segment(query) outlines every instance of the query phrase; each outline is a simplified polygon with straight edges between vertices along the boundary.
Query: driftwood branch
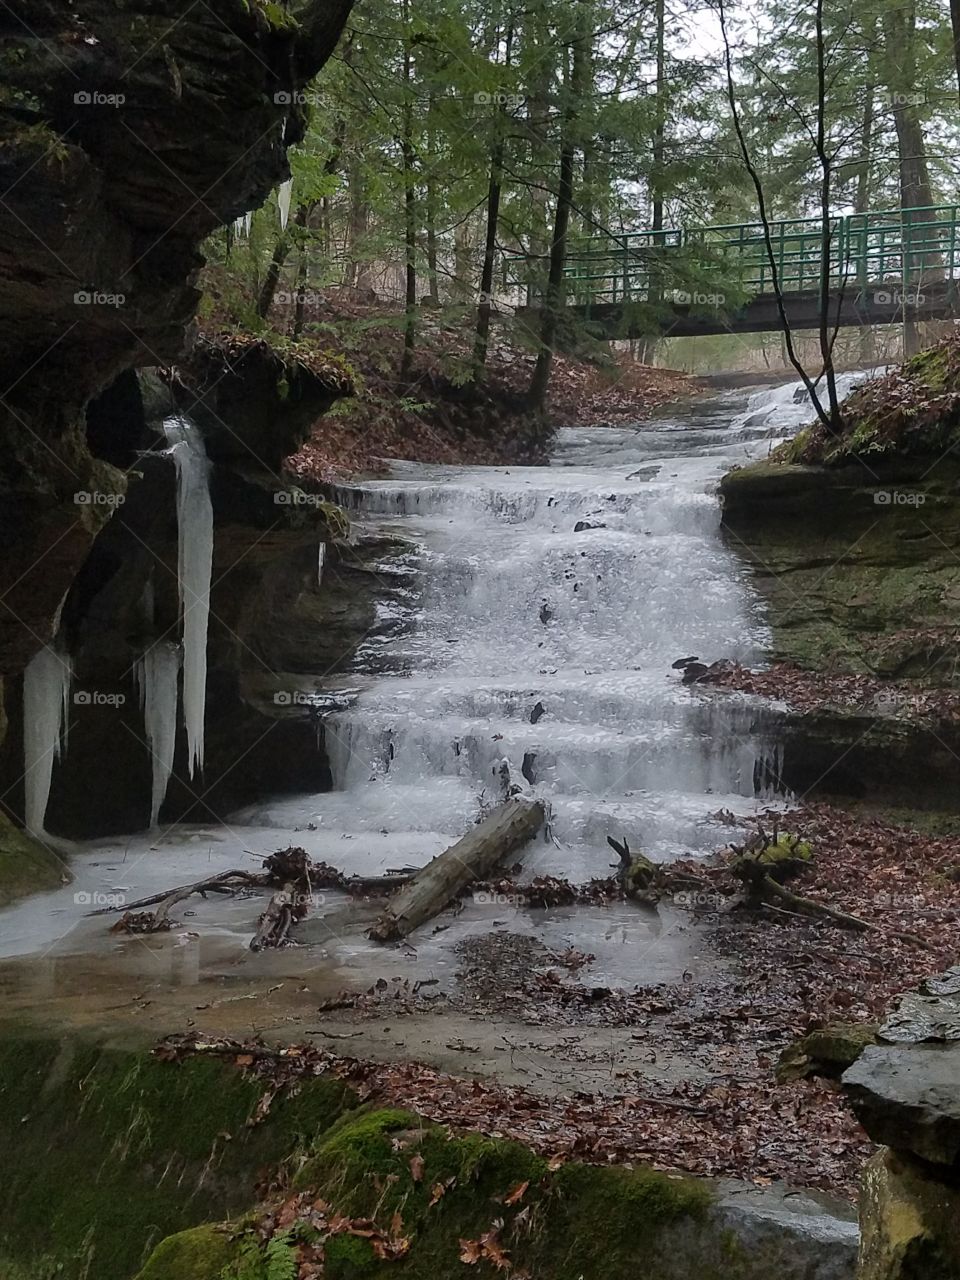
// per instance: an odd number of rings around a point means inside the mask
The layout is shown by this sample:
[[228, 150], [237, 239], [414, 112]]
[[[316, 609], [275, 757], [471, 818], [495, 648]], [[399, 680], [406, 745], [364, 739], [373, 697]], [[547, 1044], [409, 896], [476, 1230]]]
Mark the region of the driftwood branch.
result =
[[231, 894], [243, 889], [264, 890], [273, 888], [277, 890], [260, 919], [249, 948], [254, 951], [282, 945], [289, 940], [293, 927], [306, 916], [314, 893], [325, 888], [336, 888], [355, 894], [382, 894], [408, 883], [417, 872], [408, 871], [372, 876], [348, 876], [325, 863], [312, 863], [302, 848], [291, 847], [277, 852], [265, 859], [261, 873], [233, 868], [210, 877], [142, 898], [132, 903], [102, 908], [89, 914], [94, 915], [124, 912], [112, 929], [130, 933], [156, 933], [173, 928], [170, 912], [174, 906], [195, 894], [222, 893]]
[[371, 938], [383, 942], [396, 941], [406, 936], [446, 907], [471, 881], [484, 878], [502, 859], [528, 841], [544, 822], [545, 812], [541, 802], [515, 797], [503, 803], [456, 843], [427, 864], [390, 903], [368, 932]]

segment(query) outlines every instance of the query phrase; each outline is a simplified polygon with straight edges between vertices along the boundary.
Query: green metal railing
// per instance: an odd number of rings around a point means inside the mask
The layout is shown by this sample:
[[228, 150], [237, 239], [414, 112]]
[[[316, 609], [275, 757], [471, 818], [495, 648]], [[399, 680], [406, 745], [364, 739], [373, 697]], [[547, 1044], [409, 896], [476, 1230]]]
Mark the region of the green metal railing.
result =
[[[576, 304], [639, 302], [654, 298], [678, 302], [696, 300], [704, 285], [716, 280], [718, 294], [703, 294], [708, 299], [733, 293], [747, 296], [774, 293], [775, 274], [784, 293], [810, 292], [820, 288], [824, 238], [821, 218], [772, 221], [769, 228], [773, 264], [761, 222], [603, 234], [570, 241], [565, 276], [567, 300]], [[916, 293], [925, 280], [946, 280], [960, 284], [960, 204], [846, 215], [830, 219], [827, 276], [830, 289], [889, 285], [897, 293]], [[529, 254], [505, 259], [505, 284], [527, 292], [528, 301], [535, 301], [542, 289], [545, 267], [544, 259]], [[687, 282], [697, 280], [696, 292]]]

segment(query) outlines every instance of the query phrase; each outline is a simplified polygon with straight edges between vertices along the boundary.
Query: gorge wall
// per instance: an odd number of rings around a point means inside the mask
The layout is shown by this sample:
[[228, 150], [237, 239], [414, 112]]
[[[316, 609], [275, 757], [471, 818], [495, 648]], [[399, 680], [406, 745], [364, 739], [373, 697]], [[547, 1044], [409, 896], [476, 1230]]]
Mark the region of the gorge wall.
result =
[[[138, 651], [177, 624], [174, 468], [158, 452], [156, 404], [146, 406], [132, 370], [180, 362], [198, 299], [199, 245], [213, 229], [257, 206], [290, 174], [285, 149], [302, 138], [305, 123], [297, 92], [329, 58], [349, 13], [350, 0], [317, 0], [297, 6], [253, 0], [215, 0], [187, 8], [175, 0], [82, 0], [68, 7], [51, 0], [15, 1], [0, 14], [0, 362], [6, 372], [0, 402], [0, 679], [2, 690], [0, 773], [5, 811], [21, 817], [21, 672], [62, 627], [76, 656], [75, 679], [109, 695], [125, 679], [126, 716], [140, 716], [130, 674]], [[278, 506], [279, 460], [303, 441], [305, 416], [317, 416], [351, 388], [342, 371], [308, 372], [296, 358], [260, 359], [258, 394], [250, 399], [244, 427], [216, 421], [233, 380], [224, 366], [216, 395], [197, 359], [175, 402], [179, 412], [196, 412], [206, 439], [216, 528], [213, 577], [222, 624], [212, 629], [211, 702], [222, 716], [211, 737], [230, 735], [232, 753], [255, 748], [256, 729], [243, 719], [237, 649], [246, 644], [239, 619], [266, 576], [291, 581], [316, 582], [317, 543], [335, 533], [324, 510]], [[74, 835], [125, 827], [135, 816], [107, 798], [102, 779], [114, 760], [123, 761], [125, 781], [139, 771], [149, 793], [149, 754], [132, 752], [114, 706], [108, 732], [120, 746], [98, 761], [97, 707], [92, 705], [72, 760], [85, 762], [69, 784], [79, 795], [98, 776], [101, 809], [95, 820], [65, 823]], [[136, 613], [148, 578], [154, 580], [152, 617]], [[262, 377], [265, 367], [283, 395], [269, 400]], [[132, 802], [142, 813], [142, 786]]]

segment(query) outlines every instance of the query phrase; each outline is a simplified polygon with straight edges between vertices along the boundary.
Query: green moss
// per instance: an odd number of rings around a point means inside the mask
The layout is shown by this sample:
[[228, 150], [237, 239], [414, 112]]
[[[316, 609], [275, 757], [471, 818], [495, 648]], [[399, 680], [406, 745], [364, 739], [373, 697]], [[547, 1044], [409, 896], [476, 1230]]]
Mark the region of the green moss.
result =
[[270, 0], [257, 0], [258, 6], [270, 26], [278, 30], [284, 30], [295, 31], [299, 30], [299, 25], [292, 13], [281, 5]]
[[640, 1259], [655, 1257], [658, 1232], [685, 1218], [702, 1219], [712, 1200], [707, 1187], [691, 1179], [674, 1178], [650, 1169], [626, 1170], [567, 1164], [558, 1172], [556, 1184], [560, 1208], [544, 1237], [541, 1255], [559, 1279], [572, 1280], [581, 1275], [606, 1276], [627, 1279], [636, 1276]]
[[781, 833], [776, 840], [766, 847], [759, 855], [759, 861], [775, 865], [791, 862], [810, 862], [813, 857], [813, 847], [808, 841], [798, 840], [795, 836], [788, 833]]
[[332, 1237], [325, 1245], [326, 1274], [329, 1280], [363, 1280], [367, 1277], [375, 1275], [382, 1269], [369, 1240], [347, 1234]]
[[164, 1237], [208, 1219], [226, 1217], [250, 1207], [261, 1168], [280, 1164], [330, 1125], [354, 1099], [341, 1083], [322, 1079], [307, 1081], [296, 1095], [277, 1097], [263, 1123], [249, 1124], [263, 1096], [263, 1085], [232, 1066], [211, 1058], [192, 1058], [180, 1064], [163, 1063], [146, 1053], [40, 1038], [22, 1038], [8, 1033], [0, 1042], [0, 1164], [7, 1172], [0, 1210], [0, 1250], [31, 1264], [37, 1256], [58, 1260], [63, 1280], [124, 1280], [140, 1268], [153, 1245]]
[[72, 878], [64, 860], [25, 832], [15, 827], [4, 814], [0, 812], [0, 906], [31, 893], [58, 888]]
[[209, 1277], [217, 1277], [221, 1271], [231, 1265], [236, 1257], [237, 1249], [226, 1231], [216, 1226], [206, 1224], [165, 1238], [154, 1250], [145, 1266], [136, 1276], [136, 1280], [205, 1280]]

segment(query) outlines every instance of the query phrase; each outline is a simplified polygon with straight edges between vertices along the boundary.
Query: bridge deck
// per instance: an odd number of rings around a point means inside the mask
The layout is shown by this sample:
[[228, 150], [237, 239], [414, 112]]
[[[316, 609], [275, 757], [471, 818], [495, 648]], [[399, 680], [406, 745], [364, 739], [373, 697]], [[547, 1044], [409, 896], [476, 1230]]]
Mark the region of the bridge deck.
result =
[[[756, 332], [781, 328], [775, 297], [775, 282], [783, 291], [790, 326], [809, 329], [819, 324], [818, 298], [824, 261], [831, 299], [830, 320], [841, 325], [883, 324], [911, 318], [948, 318], [960, 312], [960, 204], [854, 214], [832, 219], [825, 233], [821, 219], [780, 220], [769, 224], [769, 242], [761, 222], [606, 234], [571, 242], [565, 275], [568, 305], [608, 336], [641, 336], [656, 328], [676, 336], [729, 332]], [[507, 259], [507, 285], [527, 296], [526, 313], [533, 309], [542, 287], [543, 261], [529, 256]]]

